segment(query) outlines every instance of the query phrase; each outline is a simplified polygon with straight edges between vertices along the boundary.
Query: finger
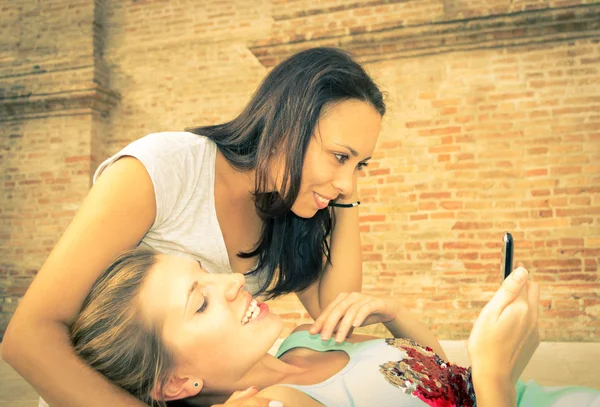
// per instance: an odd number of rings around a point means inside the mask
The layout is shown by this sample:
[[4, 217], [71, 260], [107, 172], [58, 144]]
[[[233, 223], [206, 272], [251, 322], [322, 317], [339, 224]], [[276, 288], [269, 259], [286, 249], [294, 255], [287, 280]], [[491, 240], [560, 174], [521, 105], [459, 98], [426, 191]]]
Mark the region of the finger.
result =
[[329, 316], [332, 310], [343, 300], [348, 297], [349, 293], [340, 293], [322, 312], [320, 316], [314, 321], [310, 329], [309, 328], [309, 333], [314, 335], [321, 331], [325, 322]]
[[537, 321], [539, 312], [539, 284], [531, 281], [530, 280], [528, 290], [528, 302], [532, 311], [534, 320]]
[[348, 310], [360, 297], [353, 295], [349, 295], [347, 298], [339, 302], [335, 308], [331, 310], [331, 311], [321, 330], [321, 339], [325, 340], [329, 340], [336, 327], [337, 327], [341, 320]]
[[227, 399], [227, 403], [228, 402], [245, 398], [251, 397], [257, 394], [259, 390], [257, 386], [252, 386], [247, 389], [242, 391], [236, 391]]
[[337, 296], [335, 300], [330, 303], [322, 312], [319, 316], [313, 323], [310, 329], [309, 328], [309, 333], [313, 334], [317, 334], [321, 331], [331, 312], [345, 297], [342, 295], [348, 295], [344, 293]]
[[352, 322], [353, 327], [358, 327], [362, 326], [362, 325], [368, 316], [374, 312], [373, 309], [373, 305], [371, 304], [365, 304], [359, 311], [354, 319], [353, 324]]
[[210, 405], [212, 407], [282, 407], [284, 406], [282, 402], [261, 397], [255, 397], [245, 400], [229, 400], [223, 404]]
[[343, 317], [347, 311], [347, 305], [339, 305], [337, 309], [333, 310], [332, 311], [323, 325], [320, 335], [322, 340], [329, 340], [335, 331], [336, 332], [339, 328], [339, 326]]
[[525, 286], [528, 279], [528, 273], [526, 269], [522, 267], [519, 267], [504, 280], [500, 288], [486, 306], [486, 312], [491, 312], [492, 314], [499, 315], [505, 307], [517, 298]]
[[363, 302], [356, 303], [349, 307], [343, 318], [339, 324], [337, 331], [336, 329], [335, 341], [339, 343], [343, 342], [346, 337], [347, 337], [348, 333], [352, 327], [352, 323], [356, 315], [363, 305], [370, 300], [364, 300]]

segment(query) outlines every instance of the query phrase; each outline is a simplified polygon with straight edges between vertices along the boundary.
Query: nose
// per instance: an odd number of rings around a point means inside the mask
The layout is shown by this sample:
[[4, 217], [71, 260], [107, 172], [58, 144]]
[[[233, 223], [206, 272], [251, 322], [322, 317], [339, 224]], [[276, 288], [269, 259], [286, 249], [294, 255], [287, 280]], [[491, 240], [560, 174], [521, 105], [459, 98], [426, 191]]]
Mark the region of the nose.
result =
[[345, 195], [347, 196], [352, 195], [354, 187], [354, 171], [344, 171], [339, 173], [332, 183], [334, 187], [338, 190], [341, 195]]
[[245, 276], [240, 273], [231, 273], [233, 274], [227, 275], [224, 286], [225, 294], [225, 298], [229, 301], [233, 301], [238, 295], [244, 286], [245, 284]]

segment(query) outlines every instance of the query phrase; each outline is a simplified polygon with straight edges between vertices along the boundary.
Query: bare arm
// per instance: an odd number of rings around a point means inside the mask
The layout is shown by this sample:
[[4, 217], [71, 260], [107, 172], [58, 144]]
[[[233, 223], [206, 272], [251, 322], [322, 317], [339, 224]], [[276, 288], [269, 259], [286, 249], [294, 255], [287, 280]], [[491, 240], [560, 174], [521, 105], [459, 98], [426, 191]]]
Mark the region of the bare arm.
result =
[[134, 158], [125, 157], [108, 167], [92, 188], [75, 217], [52, 251], [22, 300], [7, 328], [2, 348], [2, 357], [34, 387], [42, 397], [54, 407], [71, 406], [141, 406], [145, 405], [110, 382], [79, 359], [74, 352], [69, 336], [69, 327], [79, 312], [84, 300], [100, 273], [108, 267], [113, 259], [124, 250], [135, 247], [151, 227], [156, 215], [156, 208], [153, 185], [149, 176], [142, 164]]
[[431, 347], [435, 353], [447, 361], [448, 359], [440, 343], [434, 334], [430, 331], [428, 327], [421, 322], [413, 315], [402, 304], [398, 303], [398, 309], [396, 318], [384, 324], [390, 333], [396, 338], [407, 338], [411, 339], [425, 347]]
[[478, 407], [517, 407], [515, 386], [508, 380], [498, 380], [491, 378], [475, 377], [474, 375], [473, 381]]
[[445, 353], [438, 340], [428, 328], [415, 317], [397, 299], [375, 297], [360, 293], [341, 293], [324, 311], [320, 317], [316, 319], [310, 329], [311, 334], [320, 333], [322, 339], [327, 340], [335, 334], [336, 342], [342, 342], [352, 327], [365, 326], [377, 323], [383, 323], [391, 334], [397, 338], [409, 338], [423, 346], [432, 348], [438, 355], [447, 360]]
[[[316, 319], [327, 306], [342, 292], [360, 292], [362, 288], [362, 259], [358, 207], [351, 208], [334, 208], [336, 219], [336, 224], [332, 232], [330, 240], [330, 249], [331, 265], [327, 265], [321, 278], [309, 288], [297, 294], [300, 300], [312, 318]], [[355, 195], [353, 198], [345, 201], [350, 202], [356, 201]]]

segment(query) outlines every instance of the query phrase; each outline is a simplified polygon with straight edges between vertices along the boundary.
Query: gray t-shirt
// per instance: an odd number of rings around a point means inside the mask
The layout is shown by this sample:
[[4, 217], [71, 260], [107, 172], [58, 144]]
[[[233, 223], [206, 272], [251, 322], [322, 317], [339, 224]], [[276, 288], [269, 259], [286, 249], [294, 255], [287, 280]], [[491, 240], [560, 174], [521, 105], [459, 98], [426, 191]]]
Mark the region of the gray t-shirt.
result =
[[[154, 185], [156, 204], [156, 219], [140, 244], [164, 253], [188, 255], [200, 261], [206, 270], [212, 273], [232, 273], [225, 244], [216, 214], [214, 196], [215, 176], [216, 144], [207, 138], [186, 132], [165, 132], [147, 135], [133, 142], [101, 164], [94, 175], [94, 182], [111, 163], [124, 156], [136, 157], [145, 167]], [[253, 294], [257, 292], [260, 272], [246, 277], [246, 288]]]

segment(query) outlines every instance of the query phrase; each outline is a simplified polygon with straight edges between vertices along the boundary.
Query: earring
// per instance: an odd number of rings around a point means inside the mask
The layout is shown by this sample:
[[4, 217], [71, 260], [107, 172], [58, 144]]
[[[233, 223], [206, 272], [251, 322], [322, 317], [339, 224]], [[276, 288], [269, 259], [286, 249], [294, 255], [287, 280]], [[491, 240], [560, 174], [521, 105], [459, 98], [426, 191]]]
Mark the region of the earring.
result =
[[199, 388], [199, 382], [194, 382], [193, 384], [194, 388]]
[[271, 154], [273, 154], [273, 155], [277, 153], [277, 149], [276, 148], [272, 148], [271, 150]]

